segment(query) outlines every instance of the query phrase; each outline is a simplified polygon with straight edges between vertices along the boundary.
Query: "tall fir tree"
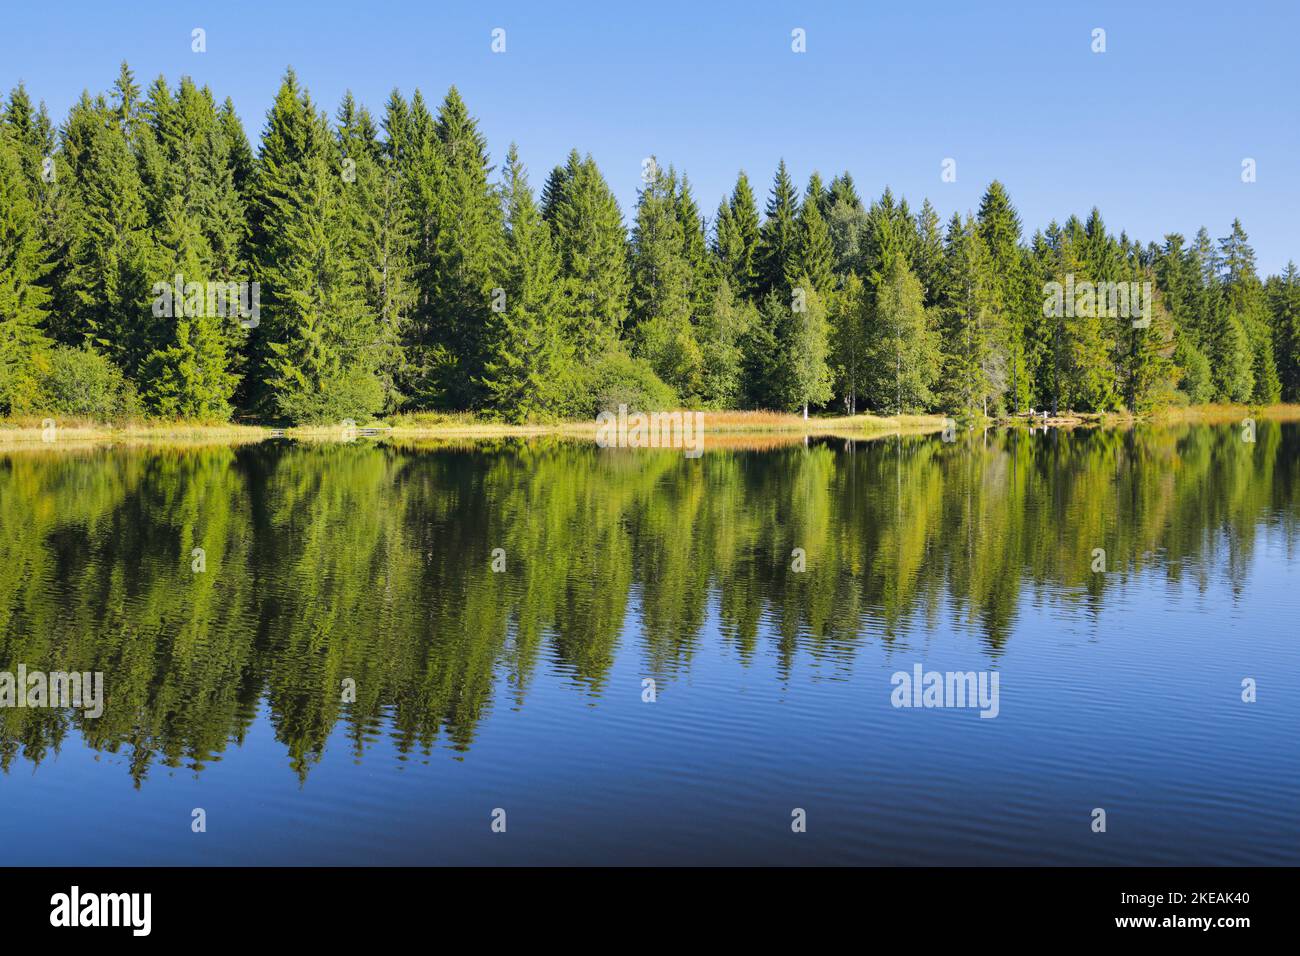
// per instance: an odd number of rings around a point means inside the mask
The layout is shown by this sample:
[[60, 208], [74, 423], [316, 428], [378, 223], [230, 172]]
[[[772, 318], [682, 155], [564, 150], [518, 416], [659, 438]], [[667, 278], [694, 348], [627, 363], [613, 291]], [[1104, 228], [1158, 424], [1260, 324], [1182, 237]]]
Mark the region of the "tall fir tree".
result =
[[826, 194], [819, 176], [815, 173], [810, 180], [798, 217], [798, 239], [796, 265], [799, 274], [806, 277], [821, 296], [829, 296], [833, 287], [833, 267], [834, 251], [830, 233], [822, 211]]
[[1001, 395], [1005, 370], [996, 347], [996, 335], [990, 319], [987, 293], [988, 255], [972, 217], [964, 221], [954, 213], [946, 229], [943, 269], [944, 296], [940, 307], [942, 363], [941, 387], [945, 405], [964, 416], [989, 415]]
[[44, 331], [53, 341], [70, 343], [83, 341], [83, 330], [76, 328], [71, 289], [68, 283], [72, 249], [78, 226], [75, 183], [69, 177], [69, 166], [57, 144], [56, 133], [43, 102], [35, 110], [24, 87], [20, 84], [11, 93], [4, 112], [3, 125], [10, 133], [10, 143], [17, 156], [34, 214], [37, 233], [46, 265], [38, 284], [46, 290], [47, 304]]
[[268, 114], [249, 191], [247, 210], [249, 225], [248, 246], [254, 280], [260, 282], [261, 304], [259, 326], [248, 339], [248, 371], [236, 396], [239, 406], [258, 415], [270, 416], [282, 414], [279, 390], [270, 383], [278, 376], [272, 365], [281, 361], [271, 343], [284, 343], [297, 333], [293, 326], [302, 306], [293, 300], [296, 291], [281, 281], [302, 267], [287, 260], [289, 239], [280, 230], [302, 216], [308, 201], [308, 185], [317, 166], [329, 166], [335, 153], [327, 125], [291, 68], [286, 72]]
[[675, 174], [656, 165], [649, 181], [641, 190], [631, 248], [631, 295], [635, 353], [646, 360], [660, 377], [685, 398], [698, 394], [702, 359], [692, 323], [691, 270], [682, 223], [677, 208], [677, 184]]
[[[1168, 401], [1178, 381], [1174, 363], [1176, 330], [1171, 316], [1157, 290], [1142, 315], [1121, 317], [1118, 333], [1119, 357], [1118, 378], [1124, 404], [1131, 413], [1147, 413], [1161, 401]], [[1149, 274], [1138, 273], [1137, 282], [1155, 282]]]
[[573, 325], [571, 335], [580, 364], [589, 365], [604, 355], [621, 336], [627, 319], [630, 285], [627, 235], [618, 203], [593, 159], [587, 155], [565, 180], [563, 194], [555, 213], [555, 234], [562, 261], [569, 304], [567, 311]]
[[[397, 147], [380, 141], [379, 131], [366, 108], [356, 106], [349, 92], [339, 110], [337, 136], [344, 197], [352, 244], [358, 261], [367, 309], [376, 322], [377, 369], [384, 392], [383, 408], [388, 412], [400, 407], [405, 399], [399, 387], [405, 373], [402, 339], [415, 299], [412, 256], [414, 241], [414, 223]], [[400, 121], [389, 115], [393, 128]]]
[[571, 149], [566, 164], [553, 167], [546, 180], [541, 193], [541, 210], [543, 219], [554, 229], [560, 204], [563, 198], [567, 183], [574, 177], [582, 161], [577, 149]]
[[266, 283], [279, 290], [275, 298], [268, 366], [268, 386], [278, 414], [294, 422], [316, 424], [367, 419], [382, 408], [385, 397], [378, 371], [380, 356], [378, 329], [366, 307], [363, 283], [350, 239], [349, 210], [341, 190], [338, 170], [326, 155], [309, 156], [302, 170], [297, 195], [280, 206], [268, 224], [277, 237], [273, 260], [266, 272]]
[[766, 217], [761, 228], [757, 256], [758, 292], [765, 295], [772, 290], [784, 295], [791, 287], [791, 279], [797, 270], [799, 245], [798, 217], [799, 213], [798, 195], [783, 159], [776, 173], [766, 209]]
[[366, 418], [382, 408], [386, 396], [378, 371], [383, 353], [380, 331], [366, 305], [364, 281], [354, 238], [355, 225], [338, 150], [327, 121], [289, 71], [268, 114], [251, 201], [253, 255], [263, 292], [260, 324], [252, 338], [259, 389], [255, 394], [258, 412], [301, 422], [319, 423]]
[[992, 345], [1000, 354], [1005, 366], [1006, 405], [1010, 410], [1017, 413], [1027, 406], [1030, 384], [1024, 329], [1029, 309], [1026, 299], [1025, 273], [1020, 245], [1021, 229], [1019, 217], [1001, 183], [995, 180], [986, 190], [976, 217], [977, 229], [986, 254], [987, 275], [984, 285], [989, 322], [994, 334]]
[[564, 311], [566, 304], [559, 257], [548, 226], [537, 206], [514, 144], [507, 154], [503, 194], [505, 238], [501, 267], [502, 299], [493, 314], [488, 357], [484, 369], [484, 383], [492, 407], [506, 419], [518, 421], [561, 417], [575, 410], [578, 387], [573, 348]]
[[35, 410], [39, 403], [40, 377], [43, 357], [50, 345], [43, 331], [50, 295], [41, 282], [50, 269], [29, 184], [14, 137], [8, 128], [0, 125], [0, 413]]
[[416, 162], [416, 279], [419, 296], [405, 346], [411, 379], [408, 387], [419, 405], [434, 403], [451, 408], [478, 408], [487, 400], [482, 384], [495, 269], [499, 260], [502, 237], [500, 201], [490, 178], [491, 168], [484, 139], [457, 89], [452, 86], [441, 104], [430, 136], [423, 136]]
[[[230, 369], [228, 346], [238, 325], [234, 315], [221, 316], [207, 293], [213, 253], [195, 214], [188, 210], [180, 193], [169, 198], [155, 253], [156, 272], [160, 277], [154, 287], [155, 303], [166, 302], [159, 320], [158, 343], [145, 360], [139, 376], [149, 408], [161, 417], [222, 422], [231, 416], [231, 400], [239, 378]], [[177, 280], [181, 283], [180, 295], [168, 288]]]
[[1267, 290], [1272, 316], [1276, 354], [1283, 399], [1292, 402], [1300, 401], [1300, 273], [1294, 261], [1289, 261], [1282, 275], [1271, 277], [1267, 285]]
[[70, 160], [67, 175], [77, 191], [69, 240], [68, 267], [61, 291], [71, 313], [68, 322], [74, 335], [108, 354], [127, 375], [138, 376], [141, 364], [157, 342], [157, 327], [150, 321], [151, 289], [153, 281], [154, 246], [142, 185], [135, 157], [120, 126], [111, 121], [111, 112], [103, 99], [92, 101], [84, 95], [73, 110], [64, 134], [63, 154]]
[[1225, 305], [1233, 321], [1240, 325], [1247, 341], [1250, 354], [1253, 383], [1248, 400], [1262, 404], [1269, 404], [1280, 400], [1281, 388], [1274, 353], [1274, 339], [1264, 290], [1256, 271], [1254, 252], [1240, 219], [1234, 219], [1230, 235], [1220, 240], [1220, 265]]
[[675, 198], [675, 210], [682, 230], [683, 240], [683, 257], [687, 266], [688, 275], [687, 282], [693, 323], [698, 323], [711, 298], [711, 282], [713, 277], [710, 265], [705, 223], [694, 197], [687, 177], [683, 175], [679, 178]]
[[923, 287], [926, 307], [937, 306], [940, 292], [943, 251], [943, 233], [941, 220], [930, 200], [925, 199], [916, 220], [917, 233], [914, 247], [915, 251], [913, 264], [916, 275]]
[[759, 216], [753, 192], [746, 174], [741, 171], [729, 199], [724, 199], [720, 205], [715, 226], [714, 249], [721, 272], [737, 297], [752, 300], [757, 296], [759, 283], [758, 264], [760, 229]]

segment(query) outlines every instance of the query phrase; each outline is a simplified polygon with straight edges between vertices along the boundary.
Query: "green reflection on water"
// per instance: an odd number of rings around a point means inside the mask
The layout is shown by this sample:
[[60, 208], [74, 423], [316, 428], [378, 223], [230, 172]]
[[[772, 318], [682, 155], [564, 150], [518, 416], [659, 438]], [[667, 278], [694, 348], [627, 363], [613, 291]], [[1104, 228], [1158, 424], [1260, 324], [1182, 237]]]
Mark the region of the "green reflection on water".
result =
[[[0, 764], [7, 772], [19, 756], [38, 764], [75, 732], [92, 748], [126, 754], [137, 785], [155, 762], [199, 771], [247, 734], [262, 701], [297, 774], [304, 778], [341, 720], [359, 756], [367, 738], [385, 726], [403, 752], [429, 751], [439, 739], [466, 750], [500, 680], [520, 703], [545, 656], [584, 692], [600, 696], [620, 647], [642, 656], [646, 673], [669, 679], [688, 668], [715, 600], [721, 635], [743, 660], [771, 653], [787, 675], [797, 653], [848, 661], [863, 640], [893, 641], [910, 629], [937, 628], [945, 612], [980, 635], [991, 657], [1013, 636], [1018, 608], [1028, 594], [1086, 615], [1139, 570], [1207, 587], [1218, 572], [1237, 588], [1246, 576], [1260, 524], [1279, 526], [1294, 541], [1297, 430], [1264, 421], [1253, 444], [1229, 427], [977, 434], [952, 443], [921, 437], [852, 444], [837, 441], [757, 451], [711, 451], [696, 461], [673, 452], [613, 451], [561, 440], [505, 441], [434, 452], [364, 444], [169, 448], [17, 453], [0, 458], [0, 666], [104, 672], [107, 709], [98, 721], [67, 710], [0, 709]], [[1108, 574], [1093, 573], [1094, 548], [1105, 548]], [[807, 571], [792, 571], [793, 549], [806, 550]], [[343, 702], [343, 679], [356, 681], [356, 702]], [[505, 550], [506, 571], [491, 570], [494, 548]], [[191, 570], [194, 548], [203, 548], [206, 571]]]

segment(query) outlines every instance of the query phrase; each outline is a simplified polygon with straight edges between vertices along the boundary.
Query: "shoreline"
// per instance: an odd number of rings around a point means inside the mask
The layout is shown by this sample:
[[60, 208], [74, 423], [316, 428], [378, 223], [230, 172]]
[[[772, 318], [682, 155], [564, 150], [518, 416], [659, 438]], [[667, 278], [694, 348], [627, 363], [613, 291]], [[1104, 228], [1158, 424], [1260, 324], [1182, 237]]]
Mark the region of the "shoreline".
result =
[[[341, 425], [284, 427], [258, 425], [143, 422], [119, 426], [76, 420], [63, 427], [55, 420], [54, 440], [45, 440], [46, 429], [29, 418], [16, 421], [0, 420], [0, 448], [165, 443], [247, 443], [282, 438], [298, 441], [338, 442], [343, 440], [371, 438], [405, 441], [436, 440], [469, 441], [483, 439], [558, 437], [595, 440], [597, 423], [594, 419], [543, 424], [514, 424], [474, 418], [467, 414], [444, 415], [419, 413], [358, 425], [346, 433]], [[942, 431], [946, 418], [935, 415], [809, 417], [765, 412], [703, 412], [705, 428], [710, 435], [798, 440], [814, 436], [855, 437], [880, 437], [898, 434], [924, 434]]]
[[[414, 413], [360, 425], [346, 435], [341, 426], [281, 427], [262, 425], [145, 421], [117, 426], [76, 419], [63, 426], [56, 418], [52, 441], [40, 420], [33, 417], [0, 421], [0, 449], [31, 447], [88, 447], [128, 444], [240, 444], [283, 438], [298, 441], [326, 442], [368, 438], [406, 442], [437, 441], [463, 442], [492, 439], [558, 437], [595, 440], [597, 422], [589, 420], [539, 424], [512, 424], [477, 418], [469, 414]], [[874, 438], [942, 432], [949, 418], [941, 415], [855, 416], [815, 416], [804, 420], [801, 415], [766, 412], [704, 411], [703, 424], [714, 448], [743, 443], [743, 439], [767, 439], [772, 445], [816, 437]], [[959, 432], [972, 427], [1126, 428], [1137, 425], [1224, 424], [1251, 418], [1279, 421], [1300, 421], [1300, 404], [1280, 404], [1271, 406], [1213, 405], [1158, 409], [1148, 414], [1063, 412], [1047, 419], [1027, 414], [960, 422]]]

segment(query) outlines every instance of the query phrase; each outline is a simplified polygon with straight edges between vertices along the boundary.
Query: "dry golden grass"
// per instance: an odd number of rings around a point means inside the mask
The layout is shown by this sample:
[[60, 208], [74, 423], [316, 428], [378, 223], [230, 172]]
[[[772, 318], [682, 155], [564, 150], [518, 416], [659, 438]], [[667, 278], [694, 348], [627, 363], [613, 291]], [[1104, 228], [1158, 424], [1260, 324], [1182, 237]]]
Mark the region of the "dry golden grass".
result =
[[1243, 418], [1250, 417], [1281, 421], [1300, 421], [1300, 405], [1279, 403], [1265, 406], [1255, 406], [1224, 404], [1213, 404], [1163, 409], [1151, 414], [1150, 420], [1162, 423], [1239, 423]]
[[[1057, 417], [1048, 419], [1046, 423], [1058, 427], [1128, 427], [1141, 422], [1162, 425], [1239, 423], [1244, 418], [1283, 421], [1300, 421], [1300, 405], [1279, 403], [1265, 406], [1254, 406], [1223, 403], [1192, 406], [1175, 406], [1158, 409], [1148, 413], [1135, 415], [1126, 412], [1092, 413], [1061, 412]], [[1025, 416], [1003, 421], [1025, 423]], [[1042, 424], [1041, 418], [1035, 418], [1032, 424]]]
[[[1279, 403], [1265, 406], [1254, 406], [1222, 403], [1191, 406], [1177, 406], [1162, 408], [1146, 414], [1136, 415], [1124, 412], [1103, 413], [1063, 411], [1047, 419], [1045, 423], [1054, 427], [1126, 427], [1142, 422], [1164, 425], [1183, 424], [1213, 424], [1238, 423], [1245, 417], [1281, 421], [1300, 421], [1300, 405]], [[1043, 425], [1044, 421], [1039, 414], [1031, 420], [1025, 414], [997, 419], [994, 424], [1022, 424]]]
[[237, 443], [262, 440], [270, 435], [270, 430], [261, 426], [165, 421], [142, 421], [111, 425], [85, 419], [55, 418], [54, 441], [46, 441], [45, 418], [16, 417], [0, 420], [0, 447], [65, 447], [101, 444], [173, 442], [196, 443]]
[[[943, 430], [945, 418], [941, 416], [813, 416], [806, 420], [798, 414], [755, 411], [704, 411], [703, 432], [706, 448], [768, 447], [800, 441], [806, 436], [871, 437], [898, 434], [920, 434]], [[469, 416], [410, 415], [392, 418], [392, 428], [380, 432], [396, 441], [418, 441], [426, 439], [482, 439], [515, 437], [558, 436], [590, 441], [596, 439], [597, 423], [593, 419], [546, 424], [512, 424]], [[289, 437], [339, 440], [339, 429], [333, 428], [316, 432], [294, 428]], [[762, 442], [741, 440], [742, 436], [749, 436]]]
[[[0, 448], [63, 448], [130, 443], [238, 443], [258, 441], [281, 434], [297, 440], [335, 442], [347, 437], [339, 425], [274, 429], [268, 426], [149, 420], [115, 425], [75, 419], [56, 419], [56, 442], [44, 442], [44, 418], [17, 417], [0, 420]], [[704, 411], [705, 448], [757, 448], [776, 447], [816, 436], [860, 438], [939, 432], [944, 426], [945, 416], [933, 415], [876, 416], [872, 415], [803, 417], [797, 414], [757, 411]], [[482, 440], [551, 436], [581, 441], [595, 441], [596, 421], [590, 420], [515, 425], [466, 413], [419, 412], [393, 416], [385, 420], [358, 424], [355, 437], [374, 437], [413, 447], [468, 444]], [[1057, 427], [1122, 427], [1141, 420], [1161, 424], [1240, 422], [1245, 417], [1286, 421], [1300, 421], [1300, 404], [1279, 404], [1262, 407], [1222, 404], [1165, 409], [1137, 418], [1128, 415], [1063, 412], [1047, 422]], [[1025, 424], [1028, 418], [1022, 416], [999, 422]]]

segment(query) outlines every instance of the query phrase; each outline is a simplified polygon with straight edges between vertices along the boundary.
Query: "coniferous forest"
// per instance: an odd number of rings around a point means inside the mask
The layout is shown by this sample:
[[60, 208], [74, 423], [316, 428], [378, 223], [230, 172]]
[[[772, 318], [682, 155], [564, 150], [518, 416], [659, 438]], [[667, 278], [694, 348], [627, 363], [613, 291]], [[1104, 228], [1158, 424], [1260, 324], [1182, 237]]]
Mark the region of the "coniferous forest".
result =
[[[659, 157], [646, 160], [637, 207], [625, 214], [593, 159], [577, 150], [544, 175], [531, 174], [512, 145], [497, 166], [469, 108], [453, 86], [438, 106], [394, 90], [379, 115], [346, 96], [331, 120], [291, 70], [284, 77], [255, 149], [231, 102], [192, 82], [139, 84], [125, 63], [110, 92], [83, 95], [59, 125], [21, 84], [8, 95], [0, 127], [0, 414], [315, 423], [424, 410], [470, 411], [513, 421], [583, 418], [613, 406], [1007, 415], [1031, 409], [1143, 412], [1167, 404], [1300, 401], [1300, 275], [1292, 262], [1281, 276], [1260, 277], [1243, 223], [1145, 242], [1109, 232], [1098, 209], [1028, 232], [1004, 186], [990, 183], [977, 210], [945, 219], [927, 199], [917, 208], [888, 190], [865, 199], [848, 172], [798, 186], [781, 161], [763, 204], [744, 171], [715, 209], [703, 207], [686, 174]], [[1150, 321], [1135, 323], [1097, 308], [1047, 309], [1044, 290], [1052, 284], [1151, 283]], [[254, 321], [212, 307], [211, 287], [233, 288], [256, 288]]]

